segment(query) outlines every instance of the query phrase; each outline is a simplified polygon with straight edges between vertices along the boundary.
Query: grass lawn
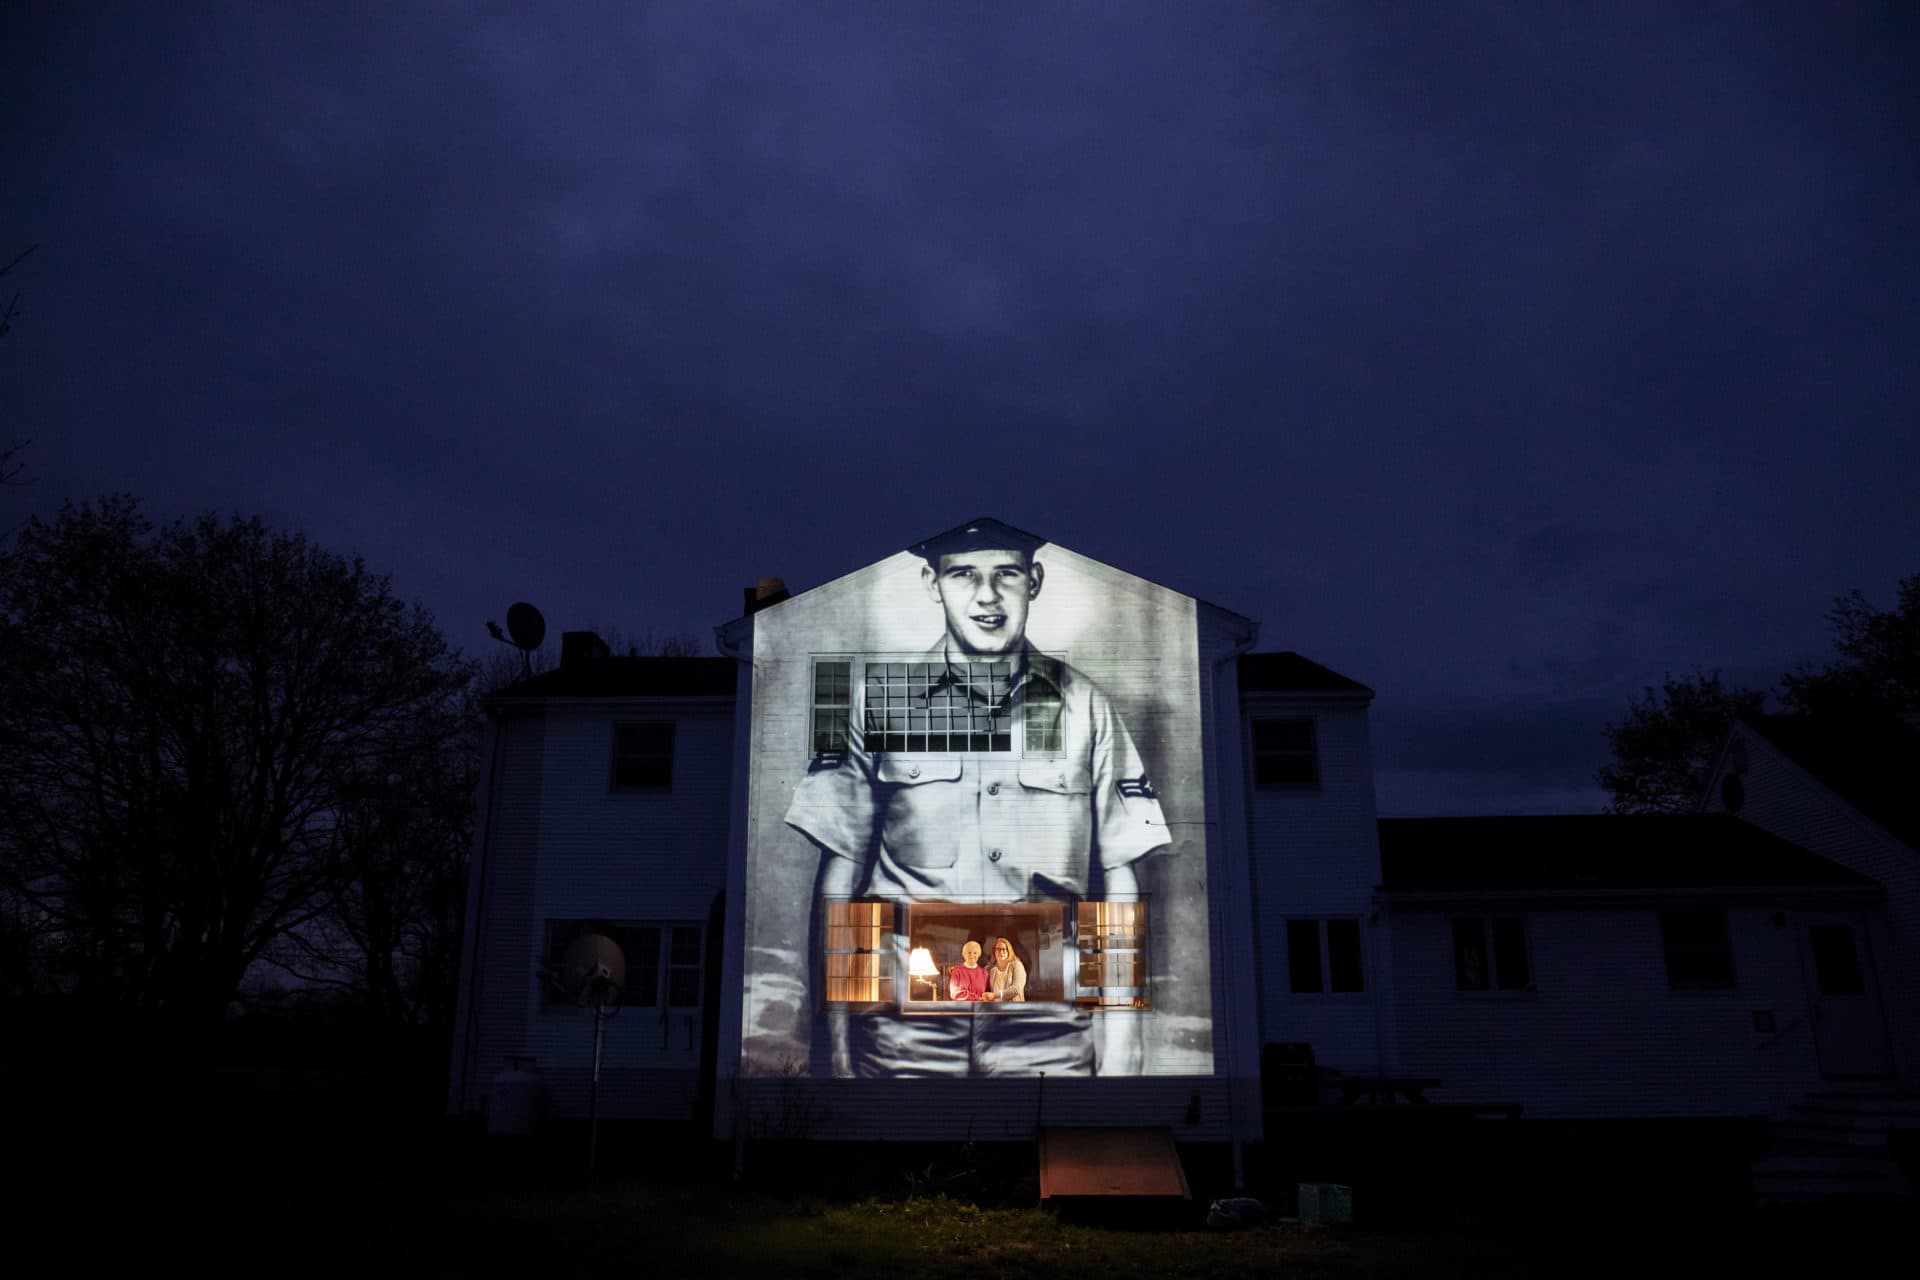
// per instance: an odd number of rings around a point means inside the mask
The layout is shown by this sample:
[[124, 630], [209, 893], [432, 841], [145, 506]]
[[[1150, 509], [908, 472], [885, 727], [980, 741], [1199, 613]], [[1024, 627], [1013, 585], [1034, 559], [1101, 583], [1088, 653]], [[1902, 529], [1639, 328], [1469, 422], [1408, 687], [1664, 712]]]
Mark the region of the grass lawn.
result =
[[844, 1202], [789, 1200], [760, 1193], [631, 1182], [571, 1193], [521, 1191], [481, 1197], [454, 1207], [448, 1234], [467, 1243], [554, 1241], [580, 1260], [620, 1264], [645, 1259], [648, 1272], [664, 1277], [736, 1275], [922, 1278], [1045, 1275], [1052, 1280], [1232, 1276], [1447, 1276], [1613, 1274], [1674, 1270], [1780, 1274], [1812, 1272], [1845, 1276], [1909, 1274], [1892, 1260], [1909, 1254], [1911, 1210], [1813, 1210], [1698, 1222], [1573, 1219], [1540, 1226], [1475, 1224], [1454, 1230], [1331, 1228], [1280, 1222], [1240, 1232], [1072, 1224], [1039, 1209], [986, 1208], [942, 1197]]
[[[600, 1179], [586, 1180], [580, 1131], [526, 1148], [446, 1126], [437, 1087], [410, 1092], [170, 1085], [136, 1072], [85, 1080], [70, 1075], [21, 1090], [0, 1119], [0, 1163], [9, 1181], [7, 1275], [97, 1274], [125, 1266], [187, 1268], [197, 1276], [318, 1270], [356, 1280], [389, 1273], [594, 1277], [885, 1277], [890, 1280], [1041, 1275], [1053, 1280], [1129, 1277], [1615, 1275], [1641, 1280], [1676, 1271], [1736, 1275], [1907, 1276], [1918, 1251], [1912, 1205], [1763, 1211], [1681, 1188], [1631, 1200], [1593, 1194], [1626, 1178], [1564, 1183], [1506, 1169], [1499, 1187], [1450, 1170], [1424, 1171], [1397, 1184], [1354, 1177], [1357, 1227], [1325, 1228], [1280, 1222], [1236, 1233], [1202, 1229], [1206, 1195], [1224, 1194], [1217, 1174], [1188, 1168], [1198, 1199], [1182, 1222], [1077, 1222], [1030, 1206], [1037, 1191], [1030, 1152], [1016, 1152], [972, 1181], [952, 1176], [967, 1163], [950, 1153], [942, 1175], [868, 1161], [857, 1184], [817, 1148], [748, 1153], [749, 1182], [732, 1179], [731, 1153], [710, 1143], [664, 1143], [648, 1131], [605, 1134]], [[1277, 1214], [1290, 1212], [1290, 1181], [1252, 1188]]]

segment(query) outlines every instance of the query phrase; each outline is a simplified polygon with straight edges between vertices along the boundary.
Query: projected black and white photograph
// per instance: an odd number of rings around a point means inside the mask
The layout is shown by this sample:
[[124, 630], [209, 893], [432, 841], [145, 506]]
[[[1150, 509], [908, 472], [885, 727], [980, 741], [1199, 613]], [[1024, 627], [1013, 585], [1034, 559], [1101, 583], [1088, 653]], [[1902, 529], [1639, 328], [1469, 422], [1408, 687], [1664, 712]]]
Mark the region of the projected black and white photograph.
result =
[[757, 621], [752, 845], [749, 854], [746, 1068], [854, 1076], [1204, 1073], [1212, 1068], [1196, 637], [1191, 600], [992, 520], [978, 520], [764, 613]]

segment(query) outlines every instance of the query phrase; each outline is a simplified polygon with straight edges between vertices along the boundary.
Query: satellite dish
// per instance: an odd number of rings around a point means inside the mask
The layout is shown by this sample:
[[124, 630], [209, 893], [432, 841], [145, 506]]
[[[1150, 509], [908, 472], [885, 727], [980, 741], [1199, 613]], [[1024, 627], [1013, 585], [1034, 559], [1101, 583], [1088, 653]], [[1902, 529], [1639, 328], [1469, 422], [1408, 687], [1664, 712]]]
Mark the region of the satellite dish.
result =
[[566, 949], [556, 979], [562, 992], [580, 1006], [600, 1009], [618, 1008], [625, 985], [624, 953], [618, 943], [602, 934], [588, 932], [573, 940]]
[[[589, 1137], [588, 1170], [592, 1173], [596, 1160], [599, 1087], [603, 1049], [603, 1025], [610, 1009], [617, 1014], [625, 984], [624, 950], [612, 939], [599, 933], [587, 933], [573, 939], [564, 953], [555, 980], [561, 990], [579, 1005], [593, 1010], [593, 1065], [589, 1098]], [[537, 621], [539, 615], [526, 605]]]
[[539, 648], [545, 638], [546, 626], [543, 616], [535, 606], [526, 602], [516, 602], [510, 606], [507, 612], [507, 629], [513, 645], [529, 653]]

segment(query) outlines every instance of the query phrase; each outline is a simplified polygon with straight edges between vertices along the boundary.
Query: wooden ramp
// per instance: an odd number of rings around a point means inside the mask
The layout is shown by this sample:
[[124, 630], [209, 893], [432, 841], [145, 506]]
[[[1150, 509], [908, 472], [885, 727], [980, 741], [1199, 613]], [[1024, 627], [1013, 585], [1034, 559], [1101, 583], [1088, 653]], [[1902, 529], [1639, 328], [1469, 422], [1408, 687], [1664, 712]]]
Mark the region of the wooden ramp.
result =
[[1191, 1196], [1169, 1127], [1042, 1128], [1039, 1135], [1040, 1197], [1043, 1203], [1060, 1198], [1120, 1197], [1133, 1199], [1188, 1200]]

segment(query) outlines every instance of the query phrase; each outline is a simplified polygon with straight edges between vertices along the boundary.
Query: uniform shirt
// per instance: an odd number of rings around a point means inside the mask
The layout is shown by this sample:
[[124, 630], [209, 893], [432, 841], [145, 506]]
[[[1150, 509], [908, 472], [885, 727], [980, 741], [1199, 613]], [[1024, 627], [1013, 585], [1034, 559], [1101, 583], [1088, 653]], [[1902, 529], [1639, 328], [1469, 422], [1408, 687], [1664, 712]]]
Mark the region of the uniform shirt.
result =
[[1078, 899], [1088, 894], [1096, 870], [1121, 867], [1169, 843], [1168, 828], [1136, 747], [1105, 695], [1089, 679], [1063, 662], [1027, 648], [1003, 661], [1014, 666], [1004, 695], [963, 673], [993, 659], [947, 654], [943, 641], [920, 662], [927, 684], [908, 690], [906, 706], [924, 709], [965, 698], [1018, 750], [933, 753], [874, 749], [895, 742], [884, 714], [868, 715], [867, 681], [855, 682], [846, 750], [816, 758], [791, 800], [785, 821], [831, 852], [869, 868], [860, 896], [995, 901]]

